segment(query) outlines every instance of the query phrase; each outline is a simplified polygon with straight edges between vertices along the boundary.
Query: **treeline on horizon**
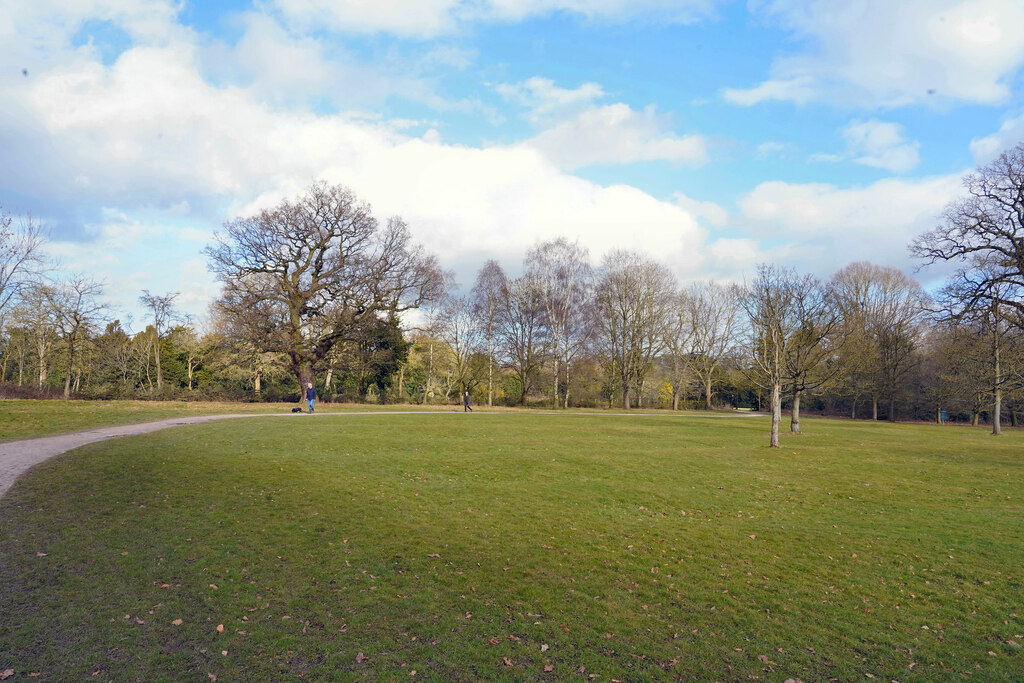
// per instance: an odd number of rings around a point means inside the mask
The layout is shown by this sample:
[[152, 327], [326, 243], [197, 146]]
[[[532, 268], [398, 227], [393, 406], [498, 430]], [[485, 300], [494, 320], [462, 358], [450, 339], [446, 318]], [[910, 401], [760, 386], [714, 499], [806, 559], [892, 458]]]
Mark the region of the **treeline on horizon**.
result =
[[[494, 260], [483, 265], [469, 294], [457, 294], [434, 256], [412, 242], [407, 226], [397, 217], [382, 226], [349, 189], [320, 183], [276, 207], [226, 224], [206, 256], [224, 286], [203, 332], [175, 312], [175, 294], [141, 293], [140, 301], [150, 313], [147, 329], [131, 335], [101, 305], [102, 285], [86, 277], [47, 278], [41, 255], [45, 232], [29, 218], [0, 213], [0, 392], [9, 397], [55, 396], [94, 398], [296, 401], [307, 378], [325, 401], [452, 403], [467, 389], [477, 404], [551, 407], [724, 408], [770, 410], [791, 409], [792, 431], [799, 431], [799, 409], [870, 419], [949, 420], [1016, 424], [1024, 405], [1024, 344], [1021, 337], [1024, 276], [1024, 144], [965, 178], [966, 196], [949, 204], [937, 228], [916, 238], [910, 249], [925, 264], [950, 260], [960, 268], [935, 298], [900, 270], [857, 261], [825, 280], [765, 263], [745, 287], [700, 281], [682, 286], [665, 266], [638, 252], [614, 250], [595, 266], [584, 247], [562, 237], [537, 244], [526, 256], [522, 277], [509, 278]], [[404, 311], [418, 310], [416, 327], [403, 327]]]

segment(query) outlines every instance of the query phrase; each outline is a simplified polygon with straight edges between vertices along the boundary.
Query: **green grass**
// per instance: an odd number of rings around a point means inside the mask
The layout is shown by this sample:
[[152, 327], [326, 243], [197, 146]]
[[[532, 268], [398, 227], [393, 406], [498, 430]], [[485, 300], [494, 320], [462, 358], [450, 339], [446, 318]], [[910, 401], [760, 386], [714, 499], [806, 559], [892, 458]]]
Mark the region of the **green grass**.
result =
[[243, 419], [177, 428], [88, 446], [41, 465], [0, 500], [0, 669], [47, 679], [148, 680], [262, 680], [298, 677], [333, 680], [648, 680], [941, 680], [969, 676], [986, 680], [1017, 680], [1024, 669], [1022, 607], [1024, 568], [1024, 434], [1012, 431], [996, 439], [979, 429], [806, 420], [804, 437], [783, 436], [783, 450], [767, 450], [766, 420], [746, 418], [481, 413], [436, 415], [332, 416], [307, 420]]
[[[106, 426], [136, 423], [170, 418], [217, 414], [244, 413], [288, 413], [298, 403], [257, 403], [162, 401], [85, 401], [0, 399], [0, 442], [66, 433]], [[318, 403], [317, 412], [396, 410], [414, 410], [419, 408], [408, 406], [386, 406]]]

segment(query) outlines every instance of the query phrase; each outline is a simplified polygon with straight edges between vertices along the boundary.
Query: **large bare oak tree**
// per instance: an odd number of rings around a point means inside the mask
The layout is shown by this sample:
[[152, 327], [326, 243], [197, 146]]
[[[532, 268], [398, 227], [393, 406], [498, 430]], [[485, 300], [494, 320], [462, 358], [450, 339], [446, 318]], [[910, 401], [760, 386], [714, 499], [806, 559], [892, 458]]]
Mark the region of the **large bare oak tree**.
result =
[[211, 268], [225, 285], [220, 310], [227, 315], [244, 317], [269, 304], [280, 327], [280, 339], [300, 386], [312, 381], [334, 346], [348, 339], [372, 318], [393, 319], [398, 313], [416, 307], [433, 294], [442, 279], [435, 259], [412, 241], [408, 226], [399, 218], [392, 218], [381, 228], [368, 206], [346, 187], [317, 182], [294, 199], [287, 199], [274, 207], [227, 223], [207, 252]]

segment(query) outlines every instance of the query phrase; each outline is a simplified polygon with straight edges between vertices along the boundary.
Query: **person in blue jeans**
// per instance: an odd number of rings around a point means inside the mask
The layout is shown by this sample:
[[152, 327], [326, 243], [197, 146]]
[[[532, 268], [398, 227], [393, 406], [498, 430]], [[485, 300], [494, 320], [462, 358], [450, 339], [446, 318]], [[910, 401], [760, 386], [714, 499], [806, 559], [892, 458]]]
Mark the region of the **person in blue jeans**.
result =
[[305, 396], [308, 402], [309, 413], [312, 414], [314, 411], [314, 407], [315, 401], [317, 397], [317, 393], [312, 383], [308, 383], [306, 391]]

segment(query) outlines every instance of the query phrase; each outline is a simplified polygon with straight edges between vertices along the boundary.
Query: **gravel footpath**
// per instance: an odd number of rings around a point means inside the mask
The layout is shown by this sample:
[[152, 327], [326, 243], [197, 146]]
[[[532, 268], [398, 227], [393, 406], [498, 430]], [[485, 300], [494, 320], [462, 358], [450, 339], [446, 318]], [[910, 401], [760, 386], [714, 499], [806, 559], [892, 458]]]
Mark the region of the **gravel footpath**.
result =
[[134, 424], [105, 427], [68, 434], [0, 443], [0, 496], [1, 498], [20, 476], [36, 465], [50, 458], [83, 445], [119, 436], [142, 434], [174, 426], [207, 422], [212, 420], [241, 417], [271, 416], [255, 414], [231, 414], [227, 415], [194, 416]]

